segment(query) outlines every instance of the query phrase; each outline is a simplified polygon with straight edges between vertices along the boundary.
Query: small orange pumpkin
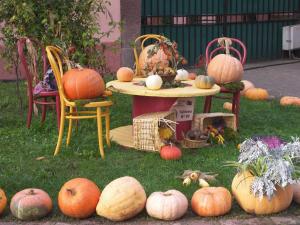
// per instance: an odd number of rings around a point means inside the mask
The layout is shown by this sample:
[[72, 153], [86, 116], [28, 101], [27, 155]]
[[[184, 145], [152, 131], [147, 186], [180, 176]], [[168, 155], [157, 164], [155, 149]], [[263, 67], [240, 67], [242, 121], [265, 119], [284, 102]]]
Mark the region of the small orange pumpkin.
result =
[[195, 81], [195, 85], [197, 88], [204, 89], [208, 89], [212, 88], [215, 83], [214, 78], [209, 76], [201, 75], [200, 75], [196, 77]]
[[58, 205], [61, 211], [66, 215], [75, 218], [86, 218], [92, 215], [96, 211], [96, 207], [101, 193], [99, 189], [95, 183], [85, 178], [75, 178], [65, 183], [62, 187], [58, 195]]
[[223, 109], [230, 111], [232, 111], [232, 103], [228, 102], [224, 102], [223, 107]]
[[72, 100], [81, 99], [88, 99], [95, 98], [100, 96], [104, 93], [105, 87], [104, 81], [103, 80], [100, 74], [94, 70], [90, 69], [79, 69], [75, 68], [70, 70], [66, 72], [62, 78], [62, 82], [64, 90], [65, 93], [67, 98]]
[[36, 220], [41, 218], [49, 214], [52, 209], [52, 201], [49, 195], [44, 191], [40, 189], [32, 188], [28, 188], [30, 189], [25, 189], [15, 194], [11, 200], [10, 207], [12, 214], [16, 217], [21, 220]]
[[241, 91], [241, 95], [245, 95], [245, 93], [248, 89], [253, 88], [255, 88], [254, 84], [251, 82], [247, 80], [243, 80], [241, 81], [244, 85], [244, 89]]
[[253, 100], [267, 100], [269, 98], [269, 94], [267, 90], [262, 88], [252, 88], [248, 89], [245, 93], [245, 97], [248, 99]]
[[225, 214], [229, 212], [231, 208], [232, 204], [232, 198], [230, 193], [226, 188], [222, 187], [205, 187], [196, 191], [193, 195], [191, 201], [192, 210], [197, 214], [201, 216], [220, 216]]
[[160, 151], [160, 155], [162, 159], [169, 160], [175, 160], [180, 159], [182, 155], [181, 150], [177, 147], [173, 145], [165, 145], [167, 146], [163, 146]]
[[280, 101], [280, 105], [284, 106], [291, 105], [300, 106], [300, 98], [298, 97], [289, 96], [285, 96], [281, 98]]
[[7, 204], [7, 199], [5, 193], [1, 188], [0, 191], [0, 215], [2, 214]]
[[122, 82], [128, 82], [132, 81], [133, 77], [134, 77], [134, 73], [132, 69], [128, 67], [122, 67], [118, 69], [117, 74], [117, 79]]

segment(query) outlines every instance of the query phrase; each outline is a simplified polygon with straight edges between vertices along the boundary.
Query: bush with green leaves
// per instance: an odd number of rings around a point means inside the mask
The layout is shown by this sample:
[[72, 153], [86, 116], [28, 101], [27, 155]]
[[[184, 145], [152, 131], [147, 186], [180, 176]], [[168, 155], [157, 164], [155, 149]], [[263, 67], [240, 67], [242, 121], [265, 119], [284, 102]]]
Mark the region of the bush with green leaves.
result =
[[[100, 47], [100, 41], [105, 36], [109, 36], [113, 29], [119, 25], [113, 19], [107, 7], [111, 4], [109, 0], [43, 0], [39, 1], [31, 0], [1, 0], [0, 9], [0, 24], [2, 23], [1, 35], [6, 49], [3, 53], [3, 56], [8, 59], [10, 65], [16, 64], [17, 54], [16, 43], [18, 38], [22, 37], [26, 37], [37, 40], [44, 45], [57, 45], [73, 53], [71, 59], [82, 64], [99, 70], [103, 70], [105, 65], [105, 60], [103, 54], [103, 48]], [[101, 29], [97, 15], [104, 14], [109, 18], [109, 22], [110, 30], [103, 32]]]
[[261, 198], [264, 196], [271, 198], [276, 190], [276, 186], [286, 187], [287, 185], [295, 183], [300, 176], [300, 169], [299, 165], [300, 153], [300, 138], [292, 138], [292, 142], [284, 143], [272, 148], [266, 143], [259, 139], [255, 140], [251, 139], [247, 139], [240, 145], [240, 154], [237, 162], [233, 161], [227, 163], [227, 165], [237, 167], [238, 172], [249, 171], [255, 178], [251, 186], [251, 192], [256, 196]]

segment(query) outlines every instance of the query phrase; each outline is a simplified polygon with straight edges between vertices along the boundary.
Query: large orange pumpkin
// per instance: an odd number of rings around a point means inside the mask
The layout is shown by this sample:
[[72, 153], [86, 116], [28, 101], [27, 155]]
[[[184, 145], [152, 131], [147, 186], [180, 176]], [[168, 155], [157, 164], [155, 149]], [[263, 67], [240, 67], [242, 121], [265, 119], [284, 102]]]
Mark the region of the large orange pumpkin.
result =
[[72, 100], [81, 99], [88, 99], [95, 98], [100, 96], [104, 93], [105, 87], [105, 86], [104, 82], [100, 74], [94, 70], [90, 69], [80, 68], [76, 68], [70, 70], [65, 73], [62, 79], [63, 87], [67, 98]]
[[281, 98], [280, 101], [280, 105], [285, 106], [291, 105], [300, 106], [300, 99], [299, 97], [289, 96], [285, 96]]
[[32, 188], [28, 188], [30, 189], [25, 189], [15, 194], [11, 200], [10, 207], [12, 214], [16, 217], [21, 220], [36, 220], [41, 218], [49, 214], [52, 209], [52, 201], [49, 195], [44, 191], [40, 189]]
[[96, 207], [101, 193], [99, 189], [95, 183], [85, 178], [75, 178], [65, 183], [62, 187], [58, 195], [58, 205], [61, 211], [66, 215], [75, 218], [86, 218], [92, 215], [96, 211]]
[[226, 188], [222, 187], [205, 187], [196, 191], [193, 195], [191, 201], [192, 210], [196, 213], [201, 216], [220, 216], [225, 214], [229, 212], [231, 208], [232, 204], [232, 198], [230, 193]]
[[293, 189], [291, 185], [289, 185], [283, 188], [276, 186], [276, 192], [270, 200], [265, 196], [261, 199], [255, 196], [251, 192], [251, 186], [255, 178], [249, 171], [244, 171], [246, 172], [236, 174], [232, 182], [232, 193], [239, 204], [246, 212], [260, 215], [264, 214], [268, 214], [277, 213], [284, 210], [288, 208], [292, 201], [293, 197]]
[[160, 66], [164, 68], [169, 66], [169, 59], [162, 49], [158, 49], [157, 53], [150, 57], [148, 57], [148, 51], [152, 49], [156, 45], [152, 44], [147, 46], [140, 52], [138, 63], [142, 73], [142, 75], [147, 75], [144, 70], [148, 65], [148, 69], [151, 70], [152, 70], [157, 63], [160, 63]]
[[228, 54], [218, 54], [212, 59], [208, 65], [207, 70], [207, 74], [215, 79], [216, 84], [224, 84], [241, 80], [242, 79], [243, 71], [243, 67], [240, 61], [234, 57]]
[[0, 215], [2, 214], [7, 204], [7, 199], [5, 193], [1, 188], [0, 191]]
[[267, 90], [262, 88], [249, 88], [245, 93], [245, 97], [248, 99], [256, 101], [263, 100], [267, 100], [269, 98], [269, 94]]

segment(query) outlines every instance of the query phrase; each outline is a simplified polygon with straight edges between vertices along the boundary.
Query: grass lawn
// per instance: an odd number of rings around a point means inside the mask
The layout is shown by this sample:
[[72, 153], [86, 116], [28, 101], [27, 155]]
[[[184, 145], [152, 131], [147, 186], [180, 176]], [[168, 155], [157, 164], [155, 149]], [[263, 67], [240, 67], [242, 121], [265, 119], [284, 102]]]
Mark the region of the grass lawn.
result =
[[[170, 189], [177, 189], [181, 191], [190, 199], [197, 187], [196, 183], [188, 187], [183, 187], [180, 180], [174, 178], [186, 169], [217, 172], [219, 176], [215, 186], [224, 186], [229, 188], [233, 177], [235, 173], [234, 169], [223, 167], [224, 161], [237, 159], [238, 153], [235, 143], [229, 143], [225, 147], [217, 146], [196, 150], [183, 150], [183, 157], [178, 161], [165, 161], [160, 158], [159, 154], [142, 152], [123, 148], [115, 144], [109, 149], [105, 146], [106, 159], [102, 160], [99, 156], [96, 128], [96, 121], [87, 120], [81, 121], [78, 132], [73, 132], [70, 147], [65, 147], [65, 137], [59, 156], [52, 157], [57, 140], [57, 132], [55, 115], [52, 111], [47, 115], [45, 124], [41, 125], [40, 118], [34, 117], [31, 129], [26, 129], [26, 108], [22, 117], [18, 110], [18, 103], [15, 93], [15, 83], [0, 83], [0, 187], [4, 189], [9, 199], [17, 192], [25, 188], [34, 187], [43, 189], [49, 193], [54, 203], [53, 213], [45, 219], [57, 221], [66, 220], [72, 221], [61, 214], [57, 206], [57, 194], [64, 182], [76, 177], [85, 177], [91, 179], [102, 189], [111, 181], [116, 178], [127, 175], [135, 177], [144, 187], [147, 195], [155, 191], [164, 191]], [[240, 134], [242, 139], [255, 135], [278, 135], [288, 140], [290, 136], [300, 136], [300, 109], [295, 107], [281, 107], [277, 101], [259, 102], [254, 102], [241, 99]], [[111, 114], [111, 124], [112, 128], [131, 123], [131, 97], [114, 93], [113, 99], [114, 103]], [[243, 212], [235, 202], [232, 211], [227, 217], [247, 217], [247, 214]], [[284, 214], [295, 214], [300, 215], [300, 207], [293, 204]], [[5, 221], [14, 220], [8, 209], [0, 220]], [[200, 112], [202, 108], [202, 98], [197, 98], [197, 111]], [[221, 110], [222, 103], [217, 101], [214, 111]], [[25, 84], [22, 83], [23, 98], [26, 102]], [[144, 211], [138, 218], [149, 218]], [[43, 161], [35, 159], [42, 156], [46, 158]], [[190, 211], [186, 217], [194, 216]], [[98, 221], [103, 219], [95, 217]]]

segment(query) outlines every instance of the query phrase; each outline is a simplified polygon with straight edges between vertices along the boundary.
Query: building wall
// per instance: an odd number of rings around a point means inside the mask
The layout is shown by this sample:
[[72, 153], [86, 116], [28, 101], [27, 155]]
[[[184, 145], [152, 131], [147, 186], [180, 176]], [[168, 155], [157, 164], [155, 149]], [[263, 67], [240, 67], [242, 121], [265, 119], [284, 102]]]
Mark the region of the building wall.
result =
[[[129, 44], [136, 34], [139, 34], [140, 26], [140, 0], [111, 0], [111, 6], [109, 6], [110, 13], [112, 14], [114, 20], [118, 22], [122, 19], [124, 22], [124, 26], [122, 32], [119, 28], [115, 29], [109, 37], [103, 37], [102, 42], [106, 47], [105, 54], [107, 63], [107, 67], [110, 71], [114, 72], [122, 65], [132, 66], [133, 62], [133, 56], [131, 60], [127, 57], [132, 53], [129, 52], [133, 50], [131, 50]], [[5, 64], [4, 59], [0, 59], [0, 80], [16, 80], [15, 72], [5, 70]], [[107, 31], [109, 28], [108, 24], [109, 20], [106, 15], [99, 15], [98, 19], [100, 26], [103, 31]], [[4, 46], [0, 42], [0, 51], [4, 50]], [[114, 49], [118, 51], [112, 51], [108, 49], [113, 45], [114, 45]], [[113, 44], [118, 40], [121, 40], [118, 45]], [[126, 57], [122, 57], [122, 53], [126, 53]], [[125, 12], [120, 11], [125, 9]], [[125, 51], [122, 49], [125, 48]]]

